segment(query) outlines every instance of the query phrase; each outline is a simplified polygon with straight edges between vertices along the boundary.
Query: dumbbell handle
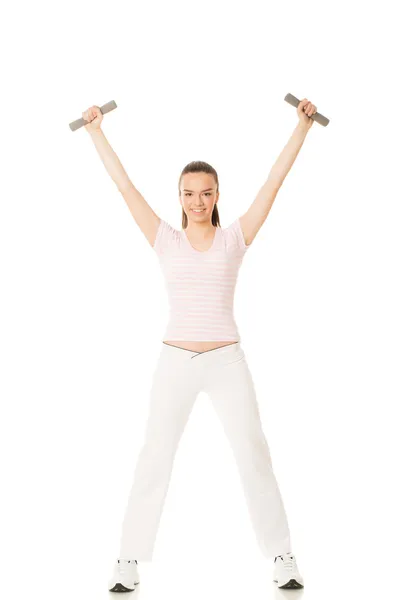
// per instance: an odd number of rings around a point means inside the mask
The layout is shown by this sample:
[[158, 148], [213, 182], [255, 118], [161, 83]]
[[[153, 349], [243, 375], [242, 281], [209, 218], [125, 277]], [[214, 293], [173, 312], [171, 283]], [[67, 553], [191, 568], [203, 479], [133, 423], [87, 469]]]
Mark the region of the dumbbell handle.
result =
[[[79, 119], [74, 121], [69, 124], [70, 130], [75, 131], [88, 123], [89, 122], [82, 118]], [[117, 107], [117, 105], [115, 101], [111, 101], [101, 106], [100, 110], [103, 115], [113, 110]]]
[[[310, 118], [317, 122], [321, 125], [323, 126], [327, 126], [329, 122], [329, 119], [317, 112], [315, 114], [311, 115], [311, 117]], [[284, 100], [293, 106], [297, 108], [300, 102], [300, 100], [296, 98], [296, 97], [289, 93], [285, 96]]]

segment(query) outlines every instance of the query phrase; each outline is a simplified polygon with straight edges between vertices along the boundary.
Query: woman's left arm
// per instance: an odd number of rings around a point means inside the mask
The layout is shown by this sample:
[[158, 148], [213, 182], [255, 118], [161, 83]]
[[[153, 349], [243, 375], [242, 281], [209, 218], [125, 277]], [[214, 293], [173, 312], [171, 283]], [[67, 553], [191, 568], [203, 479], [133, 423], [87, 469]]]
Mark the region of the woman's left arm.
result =
[[268, 215], [277, 194], [283, 182], [291, 168], [303, 144], [307, 134], [314, 122], [310, 115], [317, 113], [317, 107], [304, 98], [298, 105], [297, 110], [299, 121], [289, 140], [273, 166], [266, 181], [258, 193], [255, 199], [245, 214], [239, 219], [246, 244], [251, 244], [255, 236], [265, 221]]

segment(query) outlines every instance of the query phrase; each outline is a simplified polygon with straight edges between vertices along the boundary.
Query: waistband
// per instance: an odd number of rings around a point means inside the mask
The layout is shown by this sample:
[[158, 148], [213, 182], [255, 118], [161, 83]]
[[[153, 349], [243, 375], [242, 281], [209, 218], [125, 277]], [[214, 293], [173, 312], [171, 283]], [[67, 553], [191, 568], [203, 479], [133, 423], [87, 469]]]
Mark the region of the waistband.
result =
[[177, 355], [185, 356], [192, 359], [199, 356], [203, 355], [210, 356], [217, 356], [225, 354], [230, 354], [243, 351], [239, 340], [227, 345], [204, 351], [199, 352], [193, 351], [168, 344], [162, 341], [162, 351]]

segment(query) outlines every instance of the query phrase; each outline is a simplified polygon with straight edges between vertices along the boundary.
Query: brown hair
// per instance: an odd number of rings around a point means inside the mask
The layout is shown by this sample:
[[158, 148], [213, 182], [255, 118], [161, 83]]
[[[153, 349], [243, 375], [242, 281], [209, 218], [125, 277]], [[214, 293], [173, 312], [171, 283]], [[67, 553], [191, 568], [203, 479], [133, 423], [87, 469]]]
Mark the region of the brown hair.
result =
[[[217, 185], [217, 189], [216, 192], [219, 193], [219, 185], [218, 176], [216, 170], [212, 166], [205, 162], [201, 161], [192, 161], [184, 167], [179, 179], [178, 187], [180, 196], [180, 186], [182, 178], [185, 174], [192, 173], [202, 172], [213, 175]], [[212, 214], [212, 225], [220, 227], [219, 215], [217, 206], [217, 202], [214, 206]], [[188, 222], [187, 216], [182, 206], [182, 225], [183, 229], [186, 229]]]

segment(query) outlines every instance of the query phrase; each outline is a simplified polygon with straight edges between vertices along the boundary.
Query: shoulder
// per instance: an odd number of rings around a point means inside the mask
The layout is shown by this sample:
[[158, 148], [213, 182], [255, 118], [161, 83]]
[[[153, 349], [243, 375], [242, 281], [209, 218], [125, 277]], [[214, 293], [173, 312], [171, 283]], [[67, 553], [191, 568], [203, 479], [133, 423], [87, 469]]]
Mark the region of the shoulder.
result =
[[246, 245], [243, 233], [240, 222], [240, 218], [237, 218], [227, 227], [221, 230], [224, 237], [226, 241], [227, 247], [234, 247], [243, 251], [246, 251], [251, 245]]
[[166, 221], [160, 217], [160, 222], [158, 227], [154, 244], [153, 248], [157, 254], [162, 254], [172, 243], [177, 242], [180, 237], [180, 231], [176, 229]]

